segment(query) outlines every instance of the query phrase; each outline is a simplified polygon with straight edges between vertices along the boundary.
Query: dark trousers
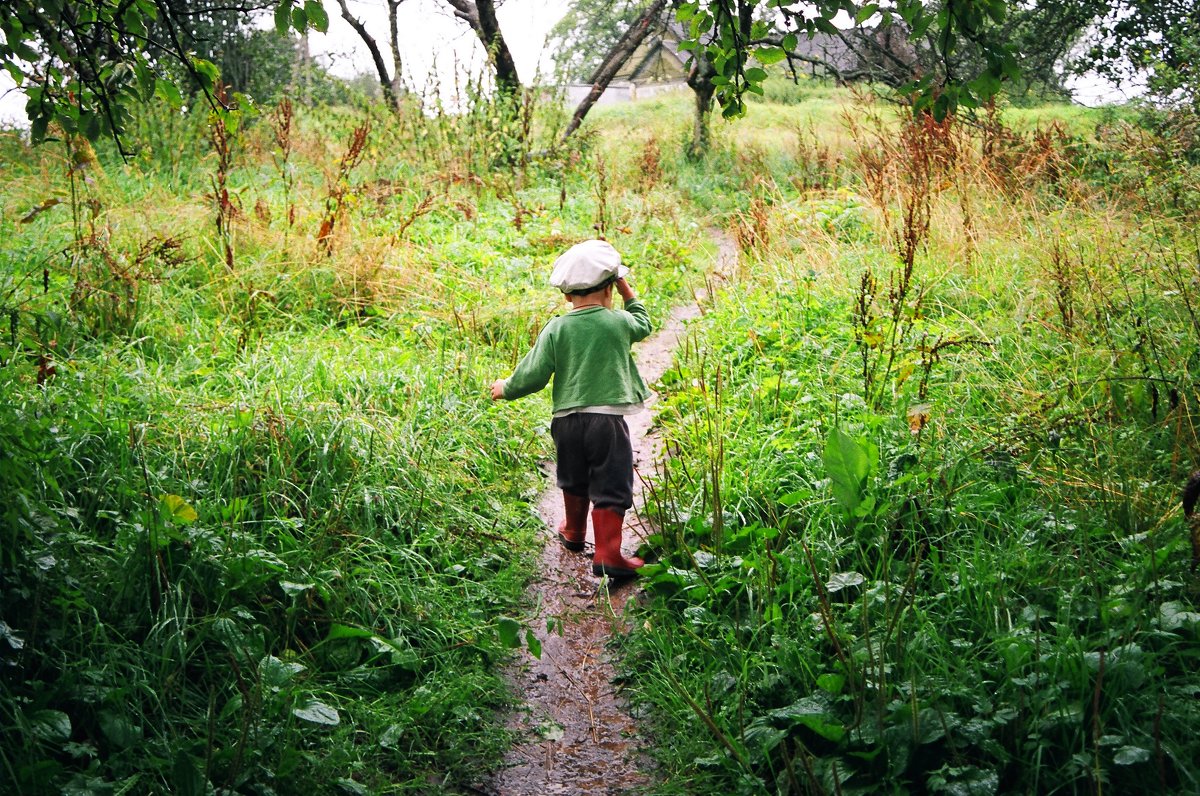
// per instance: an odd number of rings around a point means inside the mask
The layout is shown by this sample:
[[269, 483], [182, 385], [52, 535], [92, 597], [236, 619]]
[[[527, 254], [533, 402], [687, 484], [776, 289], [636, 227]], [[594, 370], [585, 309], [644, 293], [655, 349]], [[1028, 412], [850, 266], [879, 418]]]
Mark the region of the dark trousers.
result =
[[589, 413], [576, 413], [552, 419], [551, 432], [557, 452], [557, 485], [564, 491], [580, 497], [586, 496], [596, 508], [602, 508], [624, 513], [633, 506], [633, 459], [629, 431], [623, 416]]

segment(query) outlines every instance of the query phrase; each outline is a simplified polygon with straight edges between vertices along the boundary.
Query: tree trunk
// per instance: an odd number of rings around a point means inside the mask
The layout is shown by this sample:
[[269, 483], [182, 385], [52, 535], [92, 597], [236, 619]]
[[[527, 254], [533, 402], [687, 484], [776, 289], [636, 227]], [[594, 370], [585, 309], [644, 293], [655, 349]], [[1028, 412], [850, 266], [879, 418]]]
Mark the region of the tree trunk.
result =
[[390, 43], [394, 66], [394, 70], [391, 83], [393, 95], [397, 100], [402, 92], [401, 81], [402, 70], [401, 66], [402, 62], [399, 47], [397, 10], [403, 0], [387, 0], [390, 32]]
[[[377, 42], [370, 34], [363, 23], [352, 15], [348, 7], [347, 0], [338, 0], [338, 4], [341, 10], [341, 15], [356, 32], [369, 50], [376, 69], [380, 85], [386, 102], [395, 111], [399, 106], [399, 98], [394, 86], [393, 78], [389, 75], [387, 66]], [[399, 61], [396, 61], [396, 81], [399, 77]]]
[[454, 10], [455, 16], [467, 22], [472, 28], [483, 45], [493, 66], [497, 89], [501, 94], [511, 96], [516, 94], [521, 86], [515, 63], [500, 30], [493, 0], [445, 0]]
[[695, 95], [693, 123], [693, 138], [689, 145], [687, 154], [691, 158], [698, 158], [709, 149], [710, 141], [710, 131], [709, 126], [715, 88], [711, 78], [717, 73], [703, 49], [698, 47], [687, 80]]
[[592, 77], [592, 88], [577, 107], [562, 137], [564, 141], [580, 126], [584, 118], [608, 86], [612, 79], [646, 37], [655, 21], [659, 20], [669, 0], [655, 0], [633, 24], [610, 51]]

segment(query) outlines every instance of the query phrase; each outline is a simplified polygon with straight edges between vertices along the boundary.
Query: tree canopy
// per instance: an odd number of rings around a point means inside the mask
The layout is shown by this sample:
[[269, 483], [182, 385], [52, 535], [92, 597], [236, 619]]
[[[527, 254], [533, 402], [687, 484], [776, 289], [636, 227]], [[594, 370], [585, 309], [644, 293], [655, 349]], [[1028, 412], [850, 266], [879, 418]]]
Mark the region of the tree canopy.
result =
[[[0, 22], [4, 42], [0, 46], [0, 64], [28, 96], [27, 108], [33, 141], [43, 141], [52, 122], [69, 134], [82, 134], [92, 139], [111, 134], [119, 144], [134, 102], [159, 101], [179, 106], [190, 81], [212, 101], [221, 70], [215, 63], [197, 52], [194, 41], [189, 42], [183, 31], [191, 30], [196, 5], [165, 0], [12, 0]], [[224, 9], [246, 14], [272, 5], [277, 30], [327, 30], [328, 18], [320, 0], [270, 0], [270, 5], [253, 1], [224, 3]]]
[[[1095, 17], [1097, 22], [1091, 44], [1075, 61], [1078, 71], [1093, 71], [1111, 80], [1119, 82], [1144, 75], [1147, 89], [1156, 97], [1200, 111], [1200, 6], [1193, 0], [1092, 0], [1092, 4], [1099, 6]], [[1087, 0], [1075, 0], [1083, 5]]]
[[561, 81], [582, 82], [589, 80], [606, 56], [640, 16], [643, 8], [647, 3], [642, 0], [572, 0], [566, 13], [551, 30], [549, 39], [556, 75]]
[[[938, 55], [938, 69], [919, 77], [902, 89], [914, 96], [914, 112], [929, 110], [939, 118], [961, 106], [975, 107], [998, 92], [1004, 79], [1015, 79], [1020, 71], [1013, 50], [1003, 42], [998, 30], [1008, 14], [1005, 0], [956, 0], [939, 4], [912, 0], [898, 0], [894, 4], [858, 3], [853, 0], [821, 0], [812, 4], [787, 0], [694, 0], [679, 4], [678, 17], [688, 27], [689, 37], [679, 49], [695, 52], [701, 48], [714, 69], [715, 98], [727, 118], [745, 114], [745, 93], [762, 94], [767, 72], [761, 67], [782, 61], [797, 47], [799, 36], [821, 32], [837, 36], [840, 30], [834, 19], [843, 14], [858, 25], [872, 22], [884, 26], [902, 22], [912, 39], [929, 41]], [[979, 58], [978, 67], [957, 59], [956, 55], [970, 44]], [[772, 36], [773, 31], [783, 31], [779, 39]], [[750, 65], [751, 57], [762, 66]]]

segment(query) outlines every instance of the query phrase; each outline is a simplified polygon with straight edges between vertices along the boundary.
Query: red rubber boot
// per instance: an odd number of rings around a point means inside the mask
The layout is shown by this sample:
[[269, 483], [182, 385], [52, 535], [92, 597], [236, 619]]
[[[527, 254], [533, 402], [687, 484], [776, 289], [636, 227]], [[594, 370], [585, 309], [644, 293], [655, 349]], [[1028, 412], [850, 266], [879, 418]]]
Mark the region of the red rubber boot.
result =
[[593, 562], [593, 574], [598, 576], [605, 575], [613, 579], [635, 577], [638, 569], [645, 564], [641, 558], [624, 558], [621, 553], [621, 545], [623, 521], [623, 514], [607, 509], [594, 509], [592, 513], [593, 530], [595, 535], [595, 552]]
[[584, 543], [586, 532], [586, 525], [589, 507], [589, 498], [570, 494], [564, 491], [564, 519], [560, 524], [557, 531], [559, 540], [564, 547], [573, 552], [580, 552], [584, 550]]

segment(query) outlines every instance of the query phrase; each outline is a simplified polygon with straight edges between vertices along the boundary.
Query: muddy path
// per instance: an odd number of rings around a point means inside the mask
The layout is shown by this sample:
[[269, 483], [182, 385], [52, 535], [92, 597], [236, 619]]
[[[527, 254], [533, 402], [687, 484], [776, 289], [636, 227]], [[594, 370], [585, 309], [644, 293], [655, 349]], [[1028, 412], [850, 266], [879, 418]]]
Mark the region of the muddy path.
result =
[[[637, 593], [637, 581], [618, 584], [603, 581], [590, 573], [594, 538], [589, 520], [585, 552], [570, 553], [555, 540], [555, 530], [563, 516], [562, 493], [555, 487], [553, 461], [546, 463], [547, 487], [540, 499], [540, 513], [545, 522], [545, 540], [539, 571], [530, 592], [540, 609], [528, 623], [543, 646], [540, 660], [525, 651], [508, 673], [515, 691], [526, 700], [509, 722], [521, 737], [482, 792], [499, 796], [610, 794], [638, 793], [651, 783], [650, 763], [640, 749], [636, 724], [614, 683], [615, 673], [606, 646], [619, 625], [623, 605]], [[633, 443], [636, 477], [635, 509], [626, 515], [622, 552], [632, 555], [650, 529], [640, 510], [645, 501], [644, 479], [653, 477], [660, 444], [650, 430], [657, 395], [652, 395], [648, 410], [627, 418]], [[648, 385], [654, 386], [672, 362], [674, 352], [684, 337], [686, 321], [700, 314], [698, 303], [677, 307], [662, 328], [634, 348], [640, 372]], [[737, 245], [723, 233], [713, 233], [720, 247], [712, 272], [719, 278], [737, 264]]]

